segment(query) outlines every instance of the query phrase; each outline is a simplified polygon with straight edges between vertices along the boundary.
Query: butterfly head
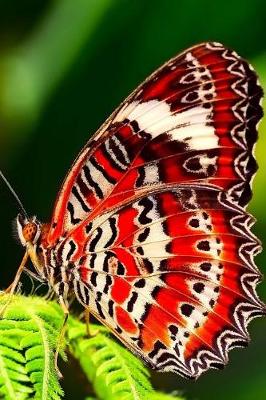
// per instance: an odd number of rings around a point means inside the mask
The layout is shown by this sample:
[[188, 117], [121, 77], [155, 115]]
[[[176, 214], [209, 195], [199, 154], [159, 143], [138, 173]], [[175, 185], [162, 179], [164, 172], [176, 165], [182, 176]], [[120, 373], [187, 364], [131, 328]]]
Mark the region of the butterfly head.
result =
[[37, 220], [35, 216], [29, 219], [21, 214], [18, 214], [17, 219], [16, 218], [18, 236], [22, 245], [25, 246], [28, 244], [32, 244], [32, 245], [36, 244], [40, 236], [41, 232], [41, 225], [39, 221]]

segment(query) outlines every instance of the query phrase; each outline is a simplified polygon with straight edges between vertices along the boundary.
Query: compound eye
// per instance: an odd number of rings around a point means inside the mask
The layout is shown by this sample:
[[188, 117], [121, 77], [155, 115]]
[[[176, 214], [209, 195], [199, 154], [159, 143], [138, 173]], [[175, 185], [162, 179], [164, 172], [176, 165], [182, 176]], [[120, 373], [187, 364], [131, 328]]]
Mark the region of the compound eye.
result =
[[26, 218], [21, 214], [18, 214], [17, 217], [17, 223], [19, 223], [21, 227], [23, 227], [28, 223]]
[[29, 242], [34, 243], [37, 241], [39, 235], [38, 234], [38, 229], [37, 225], [33, 222], [29, 222], [23, 227], [22, 232], [22, 234], [25, 240], [25, 242]]

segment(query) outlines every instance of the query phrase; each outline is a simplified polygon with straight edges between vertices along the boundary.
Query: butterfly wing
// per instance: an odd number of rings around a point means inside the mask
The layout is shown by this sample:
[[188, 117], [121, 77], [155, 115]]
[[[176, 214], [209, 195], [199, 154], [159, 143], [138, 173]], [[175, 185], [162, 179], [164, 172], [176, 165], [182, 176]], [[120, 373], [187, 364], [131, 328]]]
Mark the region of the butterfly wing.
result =
[[209, 367], [221, 367], [227, 362], [229, 349], [246, 344], [248, 340], [247, 325], [251, 319], [264, 313], [264, 306], [257, 297], [255, 287], [261, 276], [253, 261], [253, 257], [260, 249], [260, 243], [249, 231], [254, 219], [231, 201], [229, 195], [212, 186], [200, 185], [180, 185], [172, 188], [164, 188], [138, 198], [94, 220], [89, 240], [86, 243], [83, 257], [75, 262], [76, 277], [74, 281], [75, 291], [80, 302], [105, 324], [129, 347], [153, 367], [160, 370], [177, 372], [188, 377], [196, 377]]
[[192, 48], [171, 60], [152, 75], [119, 107], [111, 117], [87, 144], [73, 165], [64, 183], [57, 200], [48, 237], [48, 243], [52, 245], [57, 239], [74, 230], [85, 221], [90, 220], [121, 201], [136, 195], [144, 190], [149, 191], [159, 185], [187, 182], [211, 183], [227, 190], [235, 203], [245, 206], [251, 197], [250, 182], [257, 167], [252, 153], [257, 137], [256, 126], [262, 115], [260, 103], [262, 91], [257, 82], [257, 78], [250, 66], [235, 53], [216, 43], [205, 43]]
[[210, 367], [217, 367], [226, 364], [230, 348], [246, 343], [248, 339], [247, 324], [253, 317], [263, 314], [265, 310], [254, 289], [261, 277], [253, 261], [253, 256], [261, 249], [258, 240], [249, 232], [253, 220], [244, 210], [251, 196], [250, 182], [257, 168], [252, 152], [257, 138], [256, 126], [262, 115], [260, 104], [262, 93], [255, 74], [249, 65], [233, 52], [216, 43], [205, 43], [190, 49], [170, 61], [148, 78], [115, 112], [84, 148], [71, 169], [59, 194], [46, 244], [60, 264], [73, 266], [73, 286], [79, 301], [104, 323], [129, 347], [150, 365], [160, 370], [177, 372], [187, 377], [196, 377]]

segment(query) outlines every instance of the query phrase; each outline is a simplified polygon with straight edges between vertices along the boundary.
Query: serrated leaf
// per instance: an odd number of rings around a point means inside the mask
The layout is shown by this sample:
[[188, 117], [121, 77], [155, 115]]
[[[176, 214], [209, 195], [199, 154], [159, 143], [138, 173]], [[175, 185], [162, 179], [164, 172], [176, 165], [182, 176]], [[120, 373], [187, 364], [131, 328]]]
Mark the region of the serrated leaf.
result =
[[[152, 387], [149, 381], [149, 374], [147, 370], [140, 361], [133, 354], [126, 350], [120, 345], [108, 334], [106, 329], [95, 336], [90, 338], [84, 337], [84, 324], [78, 323], [72, 320], [72, 325], [69, 331], [70, 345], [74, 356], [78, 358], [83, 369], [88, 378], [92, 383], [95, 391], [99, 399], [103, 399], [114, 400], [118, 399], [125, 400], [140, 400], [153, 391]], [[79, 328], [83, 335], [78, 334]]]
[[[63, 393], [58, 381], [54, 366], [54, 352], [62, 322], [62, 313], [59, 307], [42, 299], [35, 297], [13, 296], [12, 300], [5, 311], [0, 322], [0, 397], [9, 400], [22, 400], [27, 399], [30, 394], [30, 398], [45, 400], [58, 400], [62, 397]], [[7, 297], [3, 295], [0, 298], [0, 309], [4, 305]]]

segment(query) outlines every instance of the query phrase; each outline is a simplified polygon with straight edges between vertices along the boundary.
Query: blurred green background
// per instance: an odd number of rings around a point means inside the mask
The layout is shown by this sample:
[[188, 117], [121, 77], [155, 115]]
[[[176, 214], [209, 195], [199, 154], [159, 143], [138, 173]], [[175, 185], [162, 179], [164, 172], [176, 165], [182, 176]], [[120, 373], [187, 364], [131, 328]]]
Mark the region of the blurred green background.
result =
[[[262, 0], [230, 1], [216, 2], [212, 0], [194, 1], [88, 0], [0, 0], [0, 166], [15, 187], [29, 213], [37, 214], [41, 221], [49, 220], [55, 198], [61, 182], [72, 161], [88, 138], [122, 100], [150, 73], [163, 62], [183, 49], [202, 41], [213, 40], [221, 42], [234, 49], [253, 64], [266, 91], [266, 25], [265, 21], [266, 3]], [[264, 400], [266, 396], [266, 320], [256, 320], [250, 327], [252, 341], [248, 349], [231, 352], [229, 365], [222, 371], [211, 371], [194, 383], [170, 374], [153, 374], [154, 387], [169, 391], [179, 390], [187, 399], [200, 400]], [[5, 187], [0, 181], [1, 261], [1, 289], [11, 281], [23, 253], [13, 239], [11, 222], [17, 214], [16, 204]], [[254, 230], [266, 246], [266, 219], [265, 202], [266, 178], [266, 122], [260, 124], [260, 136], [256, 152], [260, 168], [254, 183], [254, 196], [250, 209], [258, 220]], [[67, 372], [63, 385], [68, 394], [66, 398], [84, 399], [86, 393], [81, 372], [74, 363], [75, 374]], [[262, 272], [266, 272], [266, 252], [256, 258]], [[264, 281], [259, 288], [260, 295], [266, 300], [266, 285]]]

